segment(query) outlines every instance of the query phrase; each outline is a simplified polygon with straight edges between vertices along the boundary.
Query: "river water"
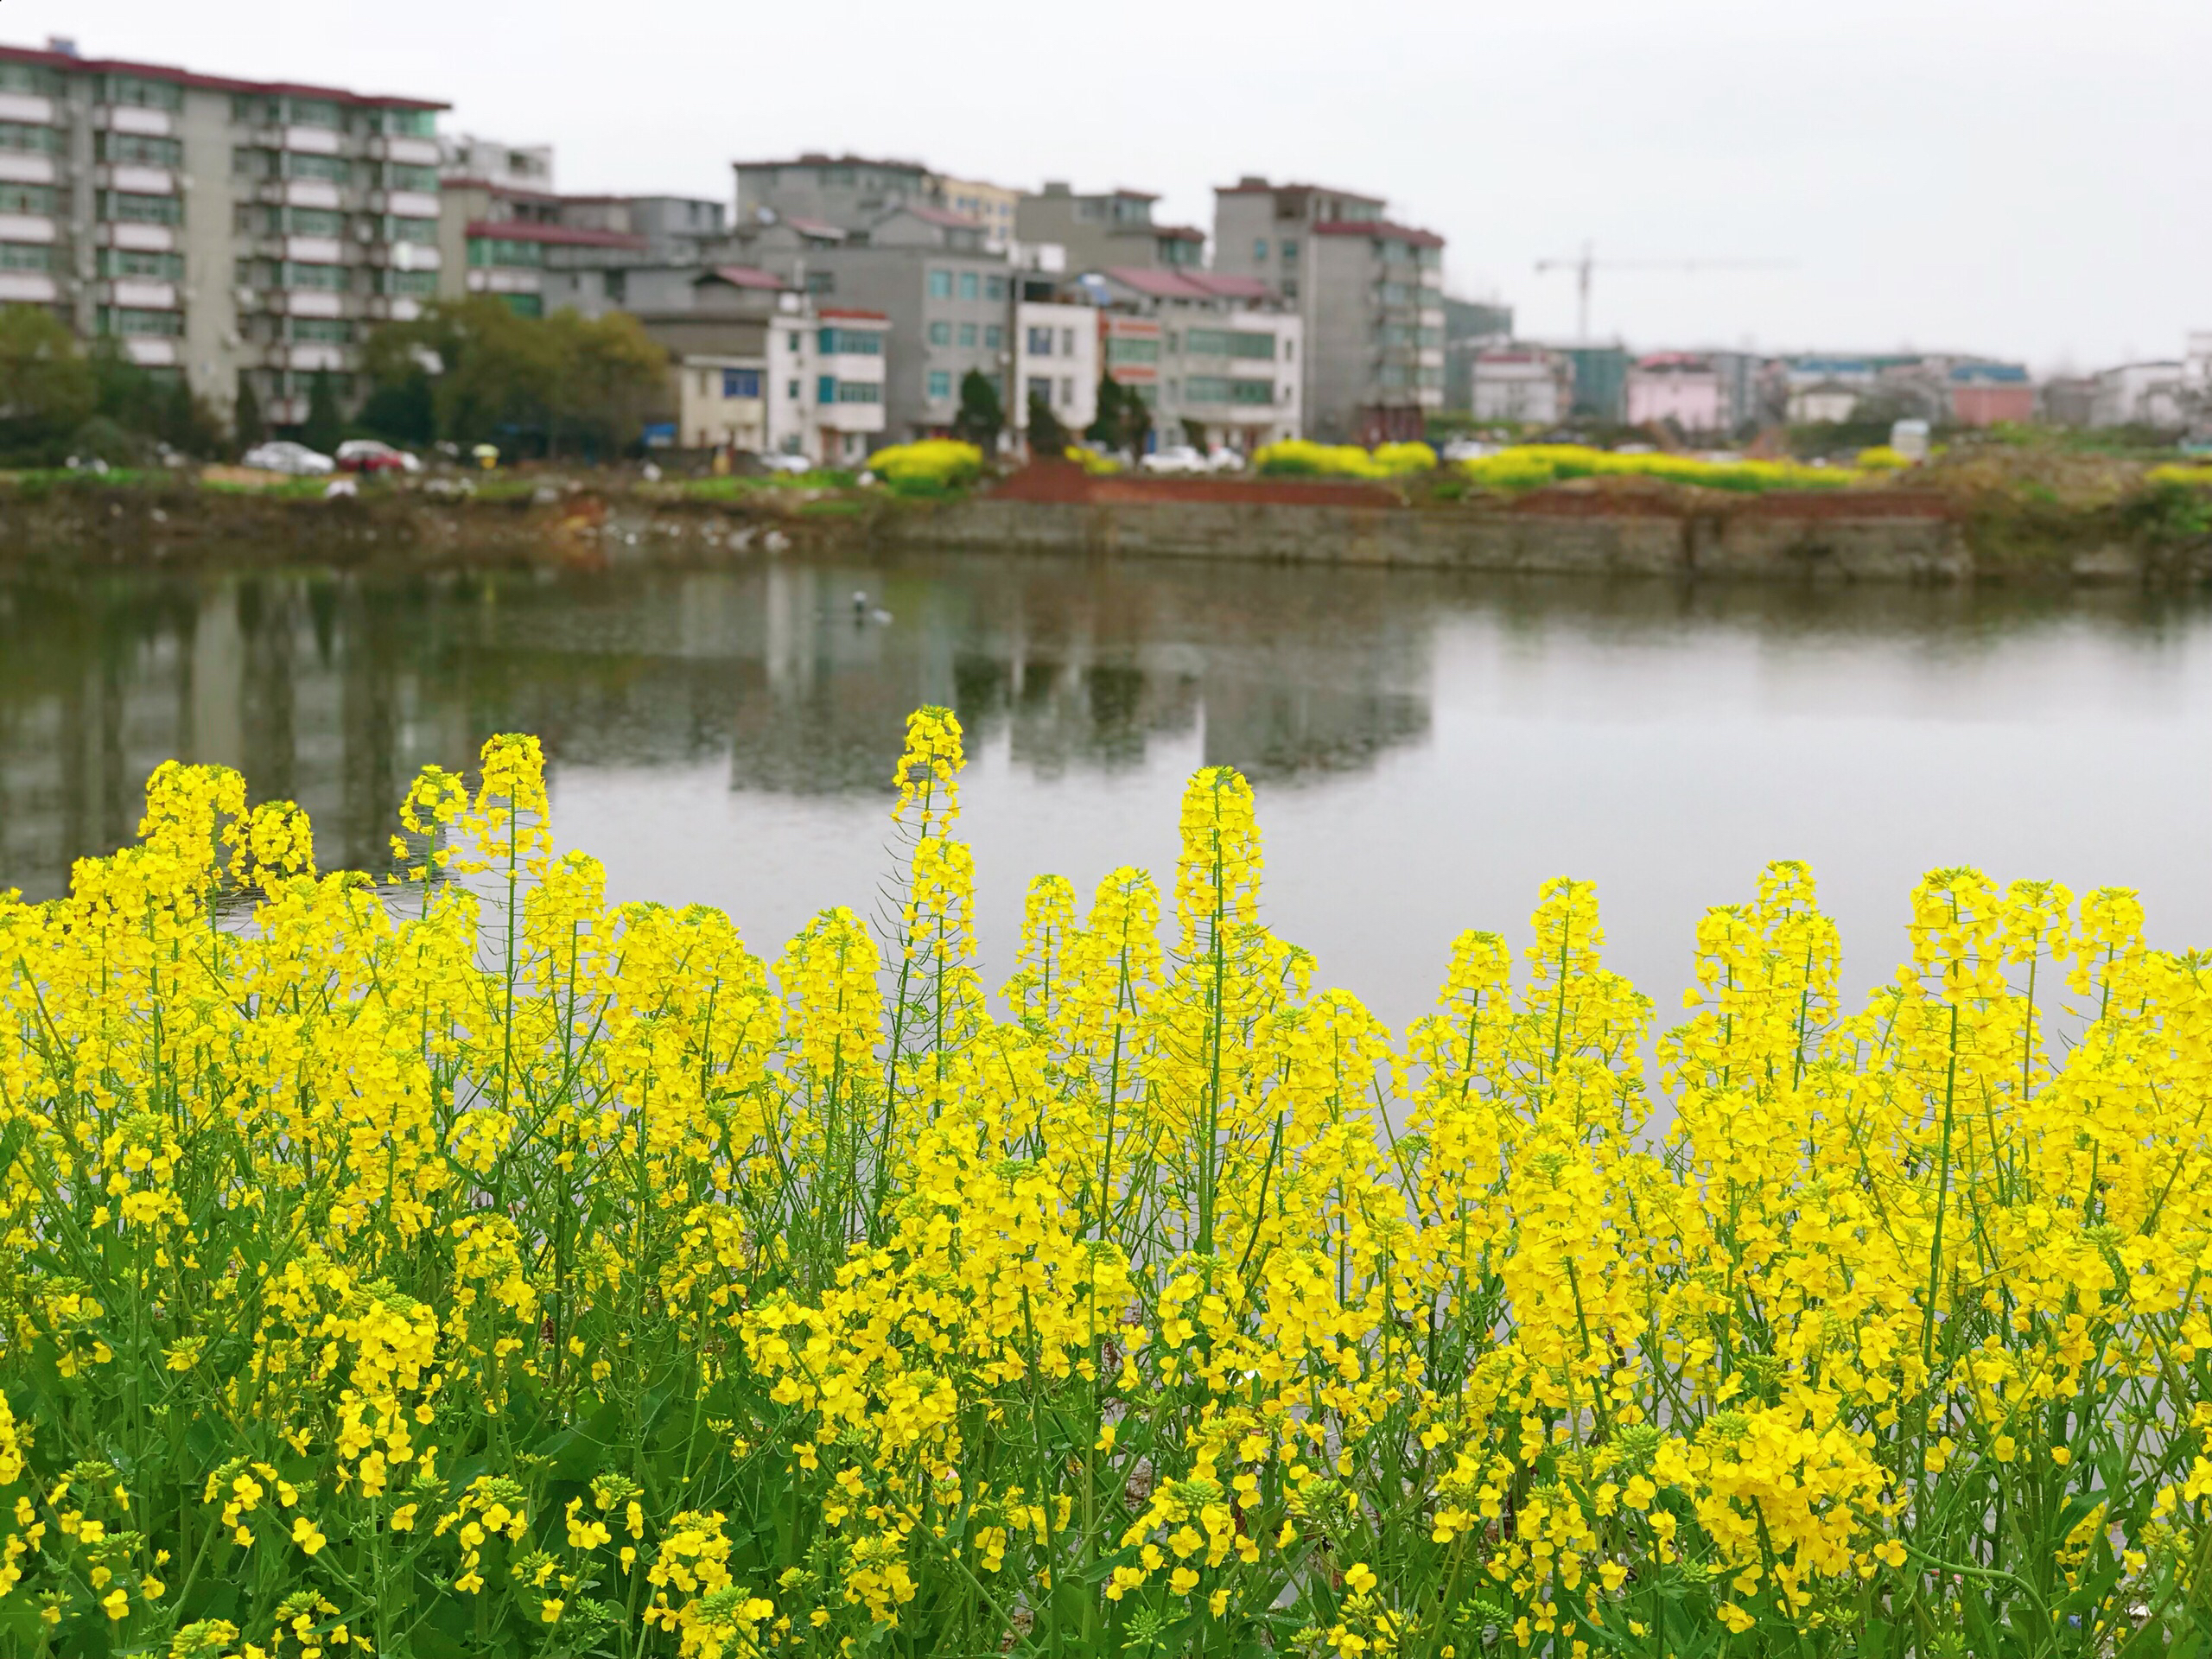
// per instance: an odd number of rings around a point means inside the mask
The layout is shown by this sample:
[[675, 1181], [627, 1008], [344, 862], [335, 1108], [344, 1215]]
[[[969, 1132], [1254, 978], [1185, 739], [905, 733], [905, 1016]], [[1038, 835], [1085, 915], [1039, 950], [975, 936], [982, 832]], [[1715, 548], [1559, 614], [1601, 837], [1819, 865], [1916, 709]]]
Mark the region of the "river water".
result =
[[1688, 981], [1693, 926], [1703, 906], [1749, 898], [1765, 859], [1808, 858], [1844, 931], [1850, 989], [1883, 979], [1902, 955], [1909, 888], [1923, 869], [1970, 861], [1994, 875], [2139, 887], [2157, 946], [2212, 945], [2212, 606], [2137, 594], [1550, 581], [1268, 566], [948, 556], [785, 556], [710, 571], [390, 578], [314, 575], [0, 577], [0, 883], [42, 898], [64, 888], [71, 859], [111, 849], [132, 833], [148, 772], [169, 755], [238, 766], [256, 798], [295, 798], [310, 810], [324, 864], [378, 865], [397, 799], [420, 765], [466, 766], [491, 732], [537, 732], [550, 758], [556, 836], [603, 860], [613, 896], [721, 906], [765, 955], [826, 905], [874, 907], [904, 714], [925, 702], [954, 706], [969, 734], [963, 825], [977, 852], [979, 932], [990, 984], [1009, 971], [1025, 884], [1047, 869], [1090, 885], [1122, 861], [1172, 877], [1178, 793], [1193, 768], [1231, 763], [1254, 779], [1268, 852], [1267, 918], [1395, 1026], [1427, 1007], [1459, 929], [1482, 925], [1523, 943], [1538, 881], [1564, 873], [1597, 880], [1613, 960], [1669, 1010]]

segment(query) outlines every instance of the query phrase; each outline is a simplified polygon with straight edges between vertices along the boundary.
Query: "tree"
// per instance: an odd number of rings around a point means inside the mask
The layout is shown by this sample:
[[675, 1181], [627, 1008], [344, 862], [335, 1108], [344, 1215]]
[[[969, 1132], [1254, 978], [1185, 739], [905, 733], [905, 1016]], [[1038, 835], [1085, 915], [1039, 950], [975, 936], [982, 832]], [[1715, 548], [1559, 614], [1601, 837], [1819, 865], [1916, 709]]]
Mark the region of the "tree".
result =
[[953, 423], [953, 435], [978, 447], [988, 456], [995, 452], [999, 435], [1006, 422], [995, 381], [978, 370], [971, 367], [963, 378], [960, 389], [960, 407]]
[[327, 371], [317, 371], [311, 380], [307, 418], [302, 429], [301, 441], [308, 448], [327, 454], [335, 449], [344, 438], [344, 425], [334, 379]]
[[1070, 434], [1053, 411], [1047, 398], [1033, 391], [1028, 403], [1028, 438], [1033, 456], [1058, 457], [1063, 455], [1070, 442]]
[[617, 311], [588, 321], [573, 310], [563, 309], [543, 325], [552, 337], [558, 367], [551, 410], [548, 451], [557, 453], [563, 433], [580, 440], [588, 458], [597, 461], [626, 448], [640, 435], [646, 408], [665, 387], [669, 362], [667, 352], [651, 340], [636, 317]]
[[266, 438], [266, 429], [257, 395], [249, 377], [242, 373], [238, 378], [232, 419], [232, 442], [241, 451], [256, 446]]
[[72, 333], [47, 308], [26, 305], [0, 308], [0, 451], [57, 460], [67, 438], [96, 409], [97, 394], [90, 365], [79, 352]]
[[1109, 375], [1102, 374], [1098, 391], [1096, 416], [1086, 435], [1114, 450], [1139, 453], [1152, 424], [1152, 410], [1136, 388], [1120, 385]]
[[357, 423], [370, 435], [397, 445], [426, 448], [437, 440], [437, 418], [432, 377], [418, 364], [412, 364], [396, 380], [375, 383], [360, 411]]
[[214, 409], [193, 390], [181, 370], [156, 405], [154, 428], [156, 435], [174, 449], [194, 458], [213, 457], [222, 448], [223, 435], [220, 419]]

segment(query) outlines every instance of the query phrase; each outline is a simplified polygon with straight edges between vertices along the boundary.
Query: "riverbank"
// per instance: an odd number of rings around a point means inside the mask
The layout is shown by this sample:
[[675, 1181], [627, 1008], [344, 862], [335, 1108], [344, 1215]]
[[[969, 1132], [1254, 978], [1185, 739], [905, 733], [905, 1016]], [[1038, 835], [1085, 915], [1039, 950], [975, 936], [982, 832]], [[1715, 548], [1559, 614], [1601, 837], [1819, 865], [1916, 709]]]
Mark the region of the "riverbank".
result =
[[2188, 493], [2149, 490], [2069, 497], [2051, 490], [1910, 485], [1742, 495], [1631, 480], [1580, 480], [1509, 496], [1480, 491], [1454, 497], [1433, 486], [1331, 480], [1090, 476], [1071, 465], [1040, 463], [969, 493], [930, 501], [862, 487], [792, 488], [730, 480], [659, 482], [615, 474], [412, 480], [326, 499], [315, 485], [247, 490], [179, 475], [0, 481], [0, 561], [128, 568], [283, 565], [433, 569], [714, 564], [737, 554], [879, 543], [895, 548], [1421, 568], [1507, 574], [1644, 575], [1796, 582], [2110, 583], [2188, 587], [2212, 581], [2212, 518]]

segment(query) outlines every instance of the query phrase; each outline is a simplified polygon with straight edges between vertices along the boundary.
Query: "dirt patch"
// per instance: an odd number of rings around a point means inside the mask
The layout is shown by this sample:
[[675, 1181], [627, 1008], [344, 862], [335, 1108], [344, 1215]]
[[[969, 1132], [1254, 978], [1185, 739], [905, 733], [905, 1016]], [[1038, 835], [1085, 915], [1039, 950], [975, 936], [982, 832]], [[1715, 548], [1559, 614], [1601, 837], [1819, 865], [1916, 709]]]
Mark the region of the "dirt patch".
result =
[[988, 492], [993, 499], [1045, 505], [1075, 505], [1176, 503], [1385, 508], [1402, 505], [1400, 496], [1384, 486], [1352, 480], [1311, 480], [1273, 478], [1166, 477], [1134, 474], [1094, 476], [1072, 461], [1034, 461], [997, 484]]

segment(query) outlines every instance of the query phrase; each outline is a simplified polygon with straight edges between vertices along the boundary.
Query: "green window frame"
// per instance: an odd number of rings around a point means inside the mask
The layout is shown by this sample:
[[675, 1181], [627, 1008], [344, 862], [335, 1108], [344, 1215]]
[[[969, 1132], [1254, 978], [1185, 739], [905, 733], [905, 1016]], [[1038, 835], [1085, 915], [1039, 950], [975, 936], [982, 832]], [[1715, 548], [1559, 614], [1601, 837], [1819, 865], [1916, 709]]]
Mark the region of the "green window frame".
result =
[[0, 122], [0, 149], [21, 153], [58, 154], [61, 149], [60, 130], [53, 127], [12, 122]]
[[36, 271], [50, 271], [53, 268], [53, 249], [50, 245], [40, 244], [0, 243], [0, 270]]

